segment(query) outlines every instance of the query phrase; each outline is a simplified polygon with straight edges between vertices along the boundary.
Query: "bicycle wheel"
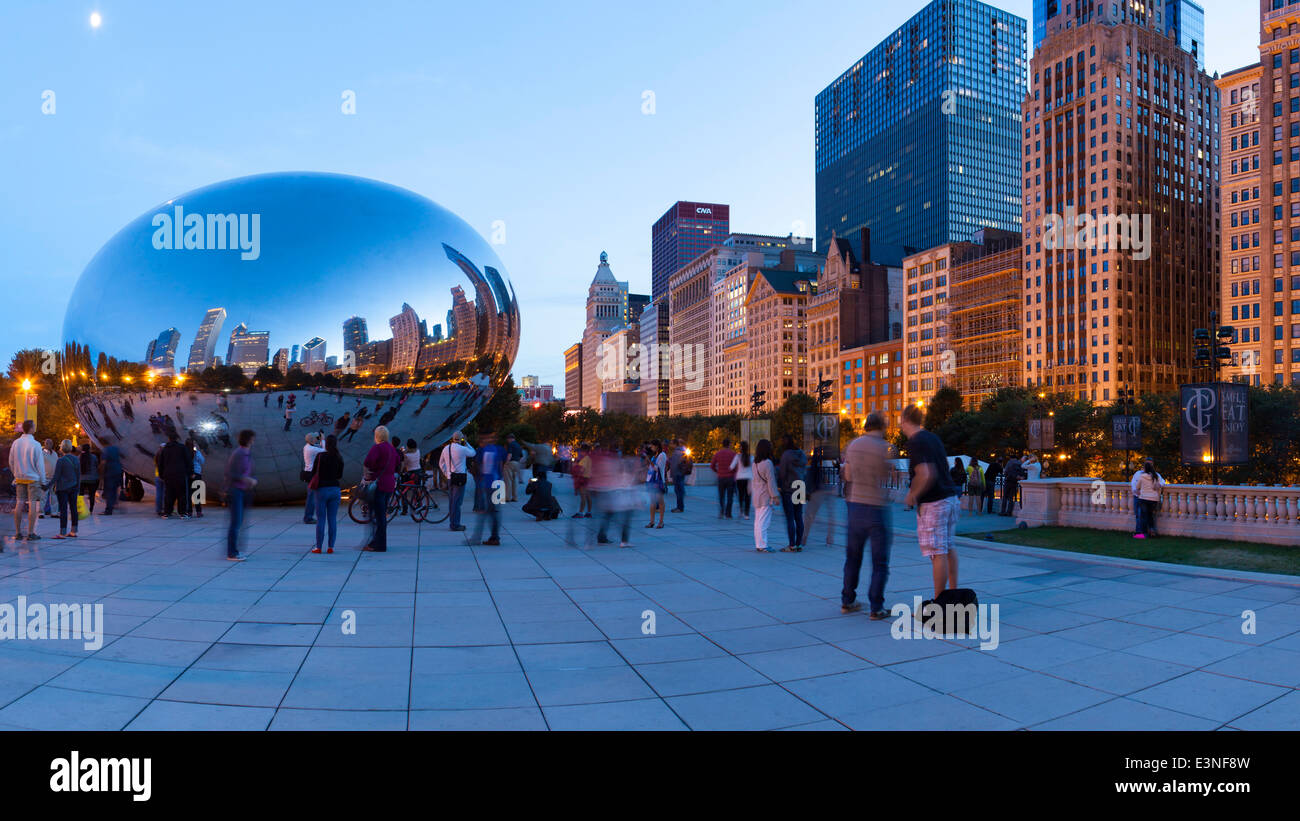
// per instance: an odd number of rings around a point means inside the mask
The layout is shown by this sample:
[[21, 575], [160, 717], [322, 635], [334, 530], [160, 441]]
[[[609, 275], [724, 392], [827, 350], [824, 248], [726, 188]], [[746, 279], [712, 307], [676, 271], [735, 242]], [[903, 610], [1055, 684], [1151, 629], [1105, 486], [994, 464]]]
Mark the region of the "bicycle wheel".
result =
[[359, 493], [354, 493], [348, 507], [348, 513], [350, 518], [355, 522], [359, 524], [369, 524], [371, 520], [370, 510], [369, 506]]
[[421, 486], [416, 486], [407, 491], [408, 511], [413, 521], [419, 523], [424, 521], [430, 509], [431, 501], [428, 491]]
[[447, 520], [450, 515], [451, 510], [449, 494], [444, 490], [439, 490], [426, 491], [428, 499], [428, 507], [425, 512], [423, 521], [427, 523], [438, 524]]
[[405, 495], [399, 490], [394, 492], [390, 495], [387, 513], [387, 521], [391, 523], [396, 519], [401, 512]]

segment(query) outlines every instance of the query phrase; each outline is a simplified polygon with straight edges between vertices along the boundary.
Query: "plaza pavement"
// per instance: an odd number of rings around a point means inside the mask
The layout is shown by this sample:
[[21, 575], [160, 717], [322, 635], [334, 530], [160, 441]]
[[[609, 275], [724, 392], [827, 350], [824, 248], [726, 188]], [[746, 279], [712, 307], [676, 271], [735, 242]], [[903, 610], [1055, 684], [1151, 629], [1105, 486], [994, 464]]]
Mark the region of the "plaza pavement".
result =
[[[981, 651], [974, 640], [892, 639], [891, 623], [838, 612], [842, 547], [827, 547], [820, 526], [802, 554], [753, 552], [751, 521], [718, 521], [713, 488], [690, 488], [686, 514], [669, 514], [666, 528], [647, 530], [639, 511], [632, 519], [632, 549], [593, 543], [590, 531], [576, 530], [577, 547], [565, 542], [572, 519], [537, 524], [512, 505], [505, 516], [501, 547], [472, 547], [444, 526], [394, 523], [387, 554], [360, 554], [361, 528], [344, 520], [335, 555], [309, 555], [314, 528], [300, 523], [300, 507], [256, 507], [248, 516], [246, 563], [224, 561], [225, 510], [213, 506], [204, 519], [159, 521], [147, 501], [83, 524], [77, 541], [52, 541], [58, 522], [40, 521], [37, 547], [5, 537], [0, 560], [0, 602], [103, 602], [107, 635], [97, 652], [70, 641], [0, 641], [0, 727], [11, 729], [1017, 729], [1300, 729], [1300, 584], [1253, 575], [1182, 568], [1137, 569], [1114, 560], [963, 542], [960, 581], [1000, 608], [1000, 646]], [[929, 594], [930, 572], [917, 550], [911, 515], [894, 507], [895, 534], [887, 606]], [[975, 533], [1007, 526], [1011, 520], [984, 516], [962, 525]], [[1244, 636], [1240, 628], [1243, 609], [1257, 613], [1257, 634]], [[559, 478], [556, 490], [569, 512], [575, 508], [567, 480]], [[779, 513], [770, 532], [774, 545], [785, 544]], [[655, 635], [642, 634], [646, 611], [654, 612]], [[355, 635], [342, 630], [346, 610], [355, 617]]]

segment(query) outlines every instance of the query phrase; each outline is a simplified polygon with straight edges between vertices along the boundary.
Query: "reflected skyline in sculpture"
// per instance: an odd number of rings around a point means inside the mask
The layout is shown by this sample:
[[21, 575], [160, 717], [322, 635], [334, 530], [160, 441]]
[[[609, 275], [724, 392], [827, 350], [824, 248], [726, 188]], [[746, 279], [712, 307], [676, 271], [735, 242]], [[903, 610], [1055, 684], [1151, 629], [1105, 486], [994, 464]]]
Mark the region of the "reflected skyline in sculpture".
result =
[[[344, 481], [354, 481], [376, 425], [387, 424], [395, 438], [415, 439], [423, 452], [438, 446], [475, 415], [507, 377], [518, 349], [519, 313], [513, 290], [490, 246], [456, 215], [407, 190], [361, 178], [293, 172], [236, 179], [182, 195], [142, 215], [113, 237], [87, 266], [73, 293], [64, 321], [63, 380], [82, 427], [100, 447], [118, 444], [129, 472], [150, 479], [153, 453], [170, 432], [193, 438], [207, 456], [203, 477], [212, 487], [221, 483], [231, 442], [244, 427], [258, 433], [254, 456], [259, 468], [258, 501], [288, 500], [306, 495], [299, 474], [304, 432], [338, 433], [346, 464]], [[390, 334], [370, 333], [386, 324]]]

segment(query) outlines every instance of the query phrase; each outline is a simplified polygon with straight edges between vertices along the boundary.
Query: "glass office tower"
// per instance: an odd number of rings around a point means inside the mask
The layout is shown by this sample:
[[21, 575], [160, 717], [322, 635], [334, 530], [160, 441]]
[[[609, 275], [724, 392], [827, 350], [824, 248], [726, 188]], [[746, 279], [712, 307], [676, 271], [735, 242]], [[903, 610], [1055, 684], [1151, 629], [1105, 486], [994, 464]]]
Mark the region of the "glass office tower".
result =
[[964, 240], [983, 227], [1020, 232], [1020, 107], [1026, 91], [1026, 20], [976, 0], [934, 0], [818, 94], [815, 101], [816, 247], [828, 248], [832, 232], [841, 237], [856, 236], [861, 228], [869, 228], [874, 263], [898, 266], [906, 252]]

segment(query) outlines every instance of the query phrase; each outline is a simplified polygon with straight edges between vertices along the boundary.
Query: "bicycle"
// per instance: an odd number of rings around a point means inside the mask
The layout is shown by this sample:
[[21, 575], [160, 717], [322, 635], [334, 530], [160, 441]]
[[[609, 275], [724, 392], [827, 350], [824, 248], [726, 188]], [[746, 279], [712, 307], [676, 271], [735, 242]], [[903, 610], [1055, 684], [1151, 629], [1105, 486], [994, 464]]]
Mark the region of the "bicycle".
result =
[[323, 425], [332, 423], [335, 419], [329, 412], [318, 412], [314, 410], [300, 421], [300, 424], [305, 427], [310, 427], [316, 425]]
[[[372, 520], [372, 513], [369, 500], [366, 498], [365, 489], [367, 483], [363, 482], [351, 489], [348, 510], [349, 517], [358, 524], [370, 524]], [[392, 522], [401, 512], [402, 503], [398, 493], [390, 494], [386, 518], [388, 522]]]
[[407, 511], [415, 522], [441, 523], [446, 520], [450, 514], [449, 496], [445, 490], [439, 489], [434, 481], [424, 476], [422, 472], [403, 473], [402, 481], [395, 496], [400, 498], [403, 509]]

